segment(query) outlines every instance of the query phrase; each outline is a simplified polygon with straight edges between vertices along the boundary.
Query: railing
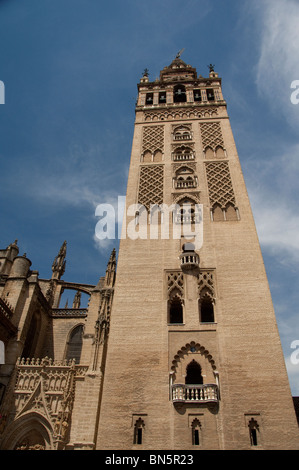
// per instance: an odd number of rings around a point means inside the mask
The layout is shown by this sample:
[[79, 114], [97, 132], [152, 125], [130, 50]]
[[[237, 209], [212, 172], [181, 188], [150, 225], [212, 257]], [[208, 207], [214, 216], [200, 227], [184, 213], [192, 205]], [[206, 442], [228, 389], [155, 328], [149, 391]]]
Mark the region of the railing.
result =
[[192, 385], [178, 384], [173, 384], [171, 390], [172, 401], [175, 403], [200, 403], [217, 402], [219, 401], [218, 388], [217, 384]]
[[187, 252], [180, 255], [181, 265], [182, 268], [189, 268], [198, 267], [199, 265], [199, 256], [194, 252]]
[[176, 182], [176, 189], [194, 188], [196, 187], [196, 184], [194, 180], [180, 180]]
[[200, 218], [199, 214], [189, 215], [175, 214], [175, 222], [179, 224], [191, 224], [200, 223]]
[[174, 136], [174, 140], [178, 141], [179, 140], [192, 140], [192, 138], [190, 134], [175, 134]]
[[188, 153], [190, 154], [183, 154], [177, 153], [179, 154], [174, 154], [174, 158], [173, 156], [174, 161], [189, 160], [194, 160], [194, 154]]
[[88, 309], [86, 308], [53, 308], [52, 311], [52, 316], [65, 317], [85, 317], [87, 314]]

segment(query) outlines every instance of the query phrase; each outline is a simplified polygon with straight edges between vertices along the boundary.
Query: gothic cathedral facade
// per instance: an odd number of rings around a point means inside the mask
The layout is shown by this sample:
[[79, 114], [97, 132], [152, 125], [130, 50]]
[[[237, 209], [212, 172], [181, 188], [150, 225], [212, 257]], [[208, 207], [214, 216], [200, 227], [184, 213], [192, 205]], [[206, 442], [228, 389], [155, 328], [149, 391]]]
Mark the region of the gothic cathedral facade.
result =
[[[299, 449], [298, 427], [269, 288], [254, 221], [221, 87], [221, 80], [211, 64], [207, 79], [177, 56], [161, 73], [158, 79], [151, 83], [146, 70], [138, 85], [138, 95], [125, 210], [116, 271], [116, 252], [112, 251], [105, 275], [93, 286], [62, 281], [65, 268], [66, 242], [53, 262], [51, 279], [39, 279], [38, 272], [30, 270], [30, 259], [20, 255], [16, 242], [0, 252], [0, 338], [5, 344], [6, 362], [0, 368], [1, 394], [0, 449], [169, 450], [196, 450]], [[72, 307], [60, 307], [61, 293], [68, 288], [77, 291]], [[81, 292], [90, 296], [86, 309], [80, 306]]]

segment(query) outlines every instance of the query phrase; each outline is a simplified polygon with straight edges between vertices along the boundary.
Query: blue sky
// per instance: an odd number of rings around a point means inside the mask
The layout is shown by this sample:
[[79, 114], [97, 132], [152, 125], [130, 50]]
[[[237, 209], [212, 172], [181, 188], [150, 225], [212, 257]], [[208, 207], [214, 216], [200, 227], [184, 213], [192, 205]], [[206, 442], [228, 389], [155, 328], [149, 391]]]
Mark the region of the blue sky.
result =
[[291, 82], [299, 79], [298, 44], [299, 2], [294, 0], [187, 0], [183, 3], [176, 0], [112, 0], [108, 3], [91, 0], [0, 0], [0, 79], [5, 85], [5, 105], [0, 105], [1, 217], [1, 249], [18, 238], [21, 255], [25, 251], [42, 278], [50, 277], [52, 262], [64, 239], [68, 241], [66, 279], [77, 282], [95, 283], [104, 272], [110, 252], [118, 243], [97, 243], [94, 234], [96, 222], [95, 209], [99, 203], [116, 203], [118, 195], [125, 195], [133, 131], [135, 103], [138, 83], [145, 67], [149, 69], [151, 81], [159, 76], [160, 70], [171, 62], [180, 49], [185, 48], [182, 58], [204, 76], [208, 73], [207, 65], [212, 63], [223, 80], [223, 90], [255, 218], [271, 290], [293, 395], [299, 395], [299, 366], [290, 363], [291, 343], [299, 338], [298, 310], [299, 296], [299, 218], [298, 203], [299, 143], [298, 139], [299, 106], [291, 103]]

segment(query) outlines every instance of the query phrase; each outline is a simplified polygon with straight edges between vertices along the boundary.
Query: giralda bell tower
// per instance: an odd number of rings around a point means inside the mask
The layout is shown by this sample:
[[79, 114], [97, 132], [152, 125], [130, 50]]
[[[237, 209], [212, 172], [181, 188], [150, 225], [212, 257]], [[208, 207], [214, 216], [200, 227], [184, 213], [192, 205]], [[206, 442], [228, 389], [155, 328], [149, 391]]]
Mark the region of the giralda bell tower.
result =
[[154, 449], [158, 450], [197, 449], [299, 449], [298, 428], [270, 293], [254, 221], [227, 112], [227, 104], [222, 95], [221, 80], [211, 64], [207, 79], [197, 74], [196, 69], [184, 62], [179, 55], [161, 71], [159, 79], [151, 82], [146, 70], [138, 85], [138, 99], [126, 199], [126, 209], [120, 246], [98, 432], [97, 449]]

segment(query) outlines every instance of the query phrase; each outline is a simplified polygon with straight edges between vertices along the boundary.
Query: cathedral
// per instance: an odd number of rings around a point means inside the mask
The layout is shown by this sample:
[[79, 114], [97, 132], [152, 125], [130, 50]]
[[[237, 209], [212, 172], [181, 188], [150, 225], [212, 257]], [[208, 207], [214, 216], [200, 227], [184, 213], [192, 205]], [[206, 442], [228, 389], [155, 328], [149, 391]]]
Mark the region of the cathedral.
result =
[[[258, 238], [222, 89], [222, 82], [212, 63], [206, 78], [182, 60], [180, 52], [155, 81], [150, 81], [147, 69], [139, 80], [125, 208], [117, 265], [115, 249], [107, 255], [107, 270], [93, 285], [65, 281], [67, 242], [63, 243], [54, 260], [51, 279], [41, 279], [25, 253], [21, 256], [17, 240], [0, 251], [0, 337], [5, 359], [0, 366], [0, 449], [5, 450], [241, 450], [299, 450], [299, 431], [270, 293]], [[72, 291], [72, 305], [62, 305], [63, 293]], [[88, 297], [87, 305], [82, 304], [82, 296]]]

